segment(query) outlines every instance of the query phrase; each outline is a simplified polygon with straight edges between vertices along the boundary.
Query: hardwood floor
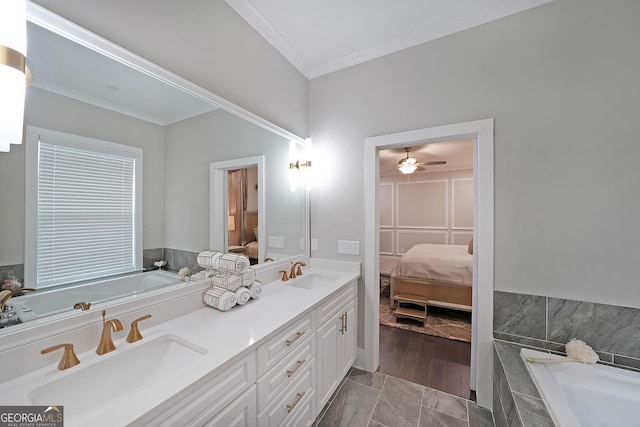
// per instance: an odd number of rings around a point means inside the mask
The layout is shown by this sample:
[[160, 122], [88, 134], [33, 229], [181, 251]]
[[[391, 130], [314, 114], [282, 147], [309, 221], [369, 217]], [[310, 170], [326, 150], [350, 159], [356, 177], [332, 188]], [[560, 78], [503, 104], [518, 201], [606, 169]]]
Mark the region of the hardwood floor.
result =
[[400, 378], [435, 389], [468, 399], [475, 400], [475, 393], [470, 393], [470, 369], [471, 347], [469, 343], [431, 336], [401, 329], [380, 325], [380, 349], [379, 372]]

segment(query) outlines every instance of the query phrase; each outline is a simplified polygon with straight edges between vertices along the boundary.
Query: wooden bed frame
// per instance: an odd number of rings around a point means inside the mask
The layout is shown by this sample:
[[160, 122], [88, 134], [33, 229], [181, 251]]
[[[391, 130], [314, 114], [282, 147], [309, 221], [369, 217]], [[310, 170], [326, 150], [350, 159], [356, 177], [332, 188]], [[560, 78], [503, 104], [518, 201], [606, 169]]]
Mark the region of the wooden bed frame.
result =
[[390, 286], [390, 300], [391, 308], [397, 308], [397, 300], [404, 301], [417, 301], [421, 305], [428, 306], [428, 305], [464, 311], [472, 312], [472, 286], [413, 277], [396, 276], [395, 273], [391, 275]]

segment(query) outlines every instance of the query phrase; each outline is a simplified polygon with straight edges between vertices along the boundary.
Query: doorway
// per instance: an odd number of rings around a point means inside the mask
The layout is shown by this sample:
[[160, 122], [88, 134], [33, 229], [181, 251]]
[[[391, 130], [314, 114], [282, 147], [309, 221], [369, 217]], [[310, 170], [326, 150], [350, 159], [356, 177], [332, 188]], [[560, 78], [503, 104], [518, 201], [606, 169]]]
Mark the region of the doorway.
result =
[[491, 409], [492, 399], [492, 350], [493, 274], [493, 119], [483, 120], [422, 129], [368, 138], [365, 142], [365, 203], [364, 322], [363, 353], [359, 364], [368, 371], [375, 371], [379, 364], [379, 265], [377, 257], [380, 246], [378, 231], [379, 222], [377, 189], [379, 185], [379, 150], [387, 148], [399, 148], [413, 145], [418, 141], [426, 143], [457, 139], [471, 138], [474, 142], [474, 246], [473, 283], [473, 321], [470, 383], [471, 389], [477, 391], [477, 405]]
[[467, 399], [474, 397], [470, 391], [471, 338], [472, 326], [471, 300], [473, 257], [471, 249], [473, 232], [473, 139], [423, 143], [417, 140], [413, 146], [379, 149], [379, 205], [380, 337], [379, 372], [400, 378]]

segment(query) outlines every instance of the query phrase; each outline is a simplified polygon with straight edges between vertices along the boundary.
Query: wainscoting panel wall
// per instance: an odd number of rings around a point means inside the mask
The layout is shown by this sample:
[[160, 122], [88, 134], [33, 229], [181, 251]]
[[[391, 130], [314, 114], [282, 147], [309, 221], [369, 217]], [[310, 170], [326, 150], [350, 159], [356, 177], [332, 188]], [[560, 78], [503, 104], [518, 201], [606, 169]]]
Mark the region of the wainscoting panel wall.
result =
[[473, 216], [474, 182], [472, 169], [455, 171], [397, 176], [381, 176], [378, 195], [380, 222], [379, 236], [380, 240], [380, 255], [400, 256], [415, 244], [424, 243], [447, 244], [468, 244], [473, 235]]

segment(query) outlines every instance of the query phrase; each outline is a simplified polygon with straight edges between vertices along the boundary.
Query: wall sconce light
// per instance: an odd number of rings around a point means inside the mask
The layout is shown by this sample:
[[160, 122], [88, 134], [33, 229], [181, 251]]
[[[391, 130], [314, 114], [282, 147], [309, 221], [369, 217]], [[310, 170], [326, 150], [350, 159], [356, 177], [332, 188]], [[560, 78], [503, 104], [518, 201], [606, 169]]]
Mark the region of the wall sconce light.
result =
[[3, 0], [0, 4], [0, 132], [0, 152], [8, 152], [11, 144], [22, 144], [25, 95], [25, 91], [27, 79], [26, 74], [26, 0]]
[[290, 141], [289, 150], [289, 170], [290, 190], [295, 193], [297, 186], [298, 183], [302, 183], [307, 191], [311, 190], [312, 182], [311, 173], [312, 159], [312, 142], [311, 138], [306, 138], [303, 151], [302, 156], [298, 156], [297, 151], [297, 145], [294, 141]]

